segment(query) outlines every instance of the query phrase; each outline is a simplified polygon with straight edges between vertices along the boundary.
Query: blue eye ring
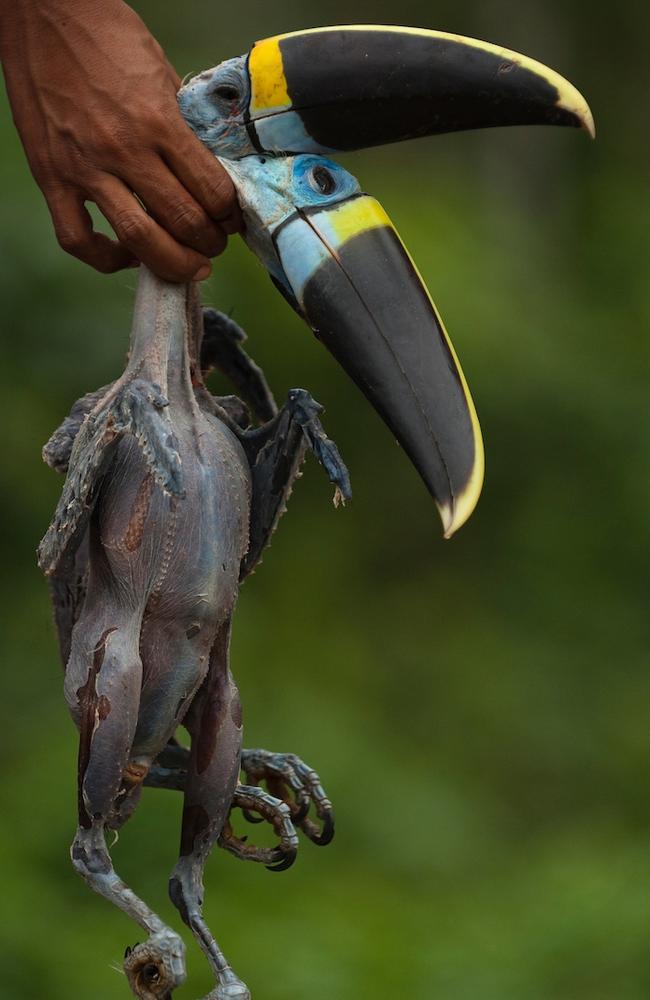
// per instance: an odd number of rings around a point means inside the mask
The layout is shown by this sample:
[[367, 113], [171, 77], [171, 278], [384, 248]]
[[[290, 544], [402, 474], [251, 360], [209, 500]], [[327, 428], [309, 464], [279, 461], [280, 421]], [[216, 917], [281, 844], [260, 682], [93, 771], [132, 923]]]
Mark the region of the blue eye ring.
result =
[[302, 199], [307, 206], [332, 204], [352, 195], [360, 189], [357, 180], [335, 161], [318, 155], [301, 154], [294, 159], [292, 167], [292, 184], [297, 198]]

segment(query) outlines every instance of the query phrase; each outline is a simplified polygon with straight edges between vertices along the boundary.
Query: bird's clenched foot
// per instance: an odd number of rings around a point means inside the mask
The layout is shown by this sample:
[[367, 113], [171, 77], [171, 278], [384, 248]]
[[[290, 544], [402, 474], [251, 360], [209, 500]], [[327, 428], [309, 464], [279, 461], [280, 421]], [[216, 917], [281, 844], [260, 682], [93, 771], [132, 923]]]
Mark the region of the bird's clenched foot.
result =
[[[318, 774], [296, 755], [288, 753], [275, 753], [260, 749], [243, 749], [241, 756], [241, 766], [248, 786], [257, 786], [263, 781], [271, 795], [288, 805], [293, 824], [304, 832], [307, 837], [320, 847], [330, 843], [334, 835], [334, 818], [332, 805], [321, 784]], [[309, 818], [309, 812], [312, 805], [320, 822], [320, 826]], [[249, 821], [260, 822], [246, 809], [244, 814]]]
[[[274, 797], [257, 786], [239, 785], [235, 790], [231, 808], [236, 807], [241, 808], [247, 818], [253, 822], [268, 821], [273, 827], [280, 840], [279, 844], [273, 848], [256, 847], [247, 843], [245, 838], [237, 837], [233, 832], [229, 816], [219, 837], [219, 846], [241, 859], [265, 863], [270, 871], [282, 871], [287, 869], [295, 862], [299, 841], [291, 819], [291, 810], [286, 802]], [[252, 813], [259, 813], [260, 820], [255, 817]]]
[[150, 936], [146, 942], [126, 949], [123, 967], [133, 994], [141, 1000], [170, 1000], [173, 990], [182, 984], [186, 978], [184, 957], [185, 949], [182, 939], [171, 931], [165, 931]]
[[293, 418], [301, 427], [305, 438], [310, 448], [336, 488], [334, 498], [335, 506], [352, 498], [349, 473], [336, 445], [326, 434], [318, 415], [323, 411], [324, 407], [315, 400], [307, 390], [299, 388], [289, 390], [286, 406]]

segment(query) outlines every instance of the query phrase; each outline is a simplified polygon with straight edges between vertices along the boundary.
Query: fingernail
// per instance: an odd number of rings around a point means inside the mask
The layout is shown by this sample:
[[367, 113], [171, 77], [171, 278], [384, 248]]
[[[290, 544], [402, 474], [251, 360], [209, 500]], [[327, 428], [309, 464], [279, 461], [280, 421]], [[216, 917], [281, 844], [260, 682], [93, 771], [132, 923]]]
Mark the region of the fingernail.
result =
[[200, 281], [206, 279], [210, 275], [211, 269], [211, 265], [207, 264], [201, 267], [194, 275], [192, 279], [194, 281]]

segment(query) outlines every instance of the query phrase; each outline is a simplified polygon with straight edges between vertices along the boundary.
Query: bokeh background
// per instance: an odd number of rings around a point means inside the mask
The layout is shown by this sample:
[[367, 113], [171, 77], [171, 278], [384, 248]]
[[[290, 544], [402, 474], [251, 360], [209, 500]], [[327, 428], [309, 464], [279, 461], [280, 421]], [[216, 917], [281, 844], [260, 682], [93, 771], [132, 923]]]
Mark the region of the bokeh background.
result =
[[[280, 399], [289, 386], [304, 385], [327, 406], [326, 424], [351, 468], [356, 497], [346, 510], [333, 511], [329, 484], [311, 460], [262, 568], [242, 590], [232, 660], [245, 705], [246, 745], [298, 752], [319, 770], [337, 808], [338, 836], [326, 852], [305, 844], [296, 867], [279, 877], [215, 851], [207, 869], [207, 917], [257, 1000], [639, 1000], [650, 996], [650, 677], [648, 647], [648, 406], [647, 243], [642, 80], [648, 5], [496, 0], [400, 0], [220, 4], [189, 0], [180, 6], [145, 0], [134, 4], [182, 74], [245, 51], [254, 38], [313, 24], [366, 21], [422, 25], [487, 38], [539, 58], [567, 75], [589, 98], [599, 131], [596, 144], [570, 130], [514, 129], [442, 137], [346, 157], [345, 162], [393, 216], [432, 290], [460, 354], [481, 418], [488, 454], [483, 498], [471, 521], [451, 542], [443, 542], [435, 510], [419, 480], [383, 425], [271, 286], [259, 265], [236, 239], [215, 266], [204, 297], [239, 320]], [[67, 717], [45, 584], [35, 568], [34, 551], [53, 509], [61, 481], [40, 462], [40, 447], [77, 396], [114, 378], [124, 361], [135, 275], [100, 276], [59, 251], [2, 98], [0, 113], [2, 508], [2, 857], [0, 994], [8, 1000], [112, 1000], [128, 995], [120, 958], [139, 930], [76, 879], [66, 856], [75, 825], [75, 732]], [[165, 892], [178, 841], [180, 796], [151, 790], [113, 851], [118, 871], [168, 919], [180, 925]], [[212, 983], [201, 954], [191, 945], [185, 999], [208, 993]]]

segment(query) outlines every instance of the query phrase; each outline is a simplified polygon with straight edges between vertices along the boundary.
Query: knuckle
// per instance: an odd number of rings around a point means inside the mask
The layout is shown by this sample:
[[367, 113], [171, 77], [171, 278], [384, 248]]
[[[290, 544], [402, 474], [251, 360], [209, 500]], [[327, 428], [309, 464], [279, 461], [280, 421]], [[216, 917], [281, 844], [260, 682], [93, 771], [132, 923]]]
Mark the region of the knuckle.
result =
[[56, 232], [57, 240], [61, 248], [66, 252], [77, 257], [84, 255], [89, 250], [89, 241], [87, 236], [75, 230], [64, 227], [57, 227]]
[[143, 130], [148, 134], [152, 134], [159, 137], [169, 131], [169, 116], [160, 108], [147, 108], [142, 111], [140, 124]]
[[190, 233], [194, 236], [201, 234], [206, 227], [206, 220], [199, 208], [188, 202], [181, 202], [172, 206], [169, 210], [169, 219], [171, 224], [178, 229]]
[[139, 244], [148, 237], [149, 225], [148, 221], [144, 214], [133, 211], [121, 211], [115, 218], [113, 222], [114, 229], [117, 236], [120, 241], [128, 245], [130, 243]]
[[236, 201], [235, 188], [229, 176], [224, 171], [219, 174], [213, 174], [205, 178], [205, 182], [206, 194], [210, 201], [212, 207], [218, 209], [220, 213], [227, 214], [234, 208]]
[[123, 153], [124, 145], [117, 135], [113, 133], [106, 132], [97, 137], [96, 144], [96, 153], [101, 161], [112, 161]]

